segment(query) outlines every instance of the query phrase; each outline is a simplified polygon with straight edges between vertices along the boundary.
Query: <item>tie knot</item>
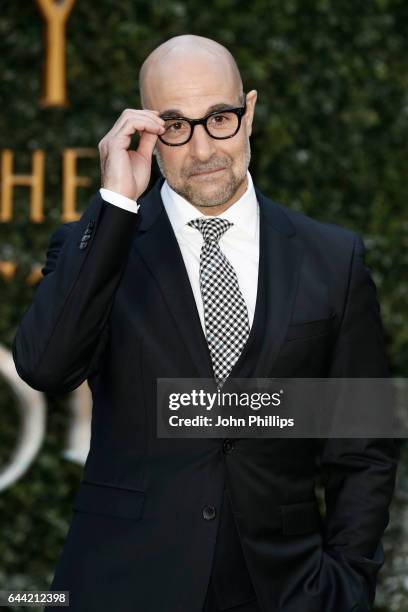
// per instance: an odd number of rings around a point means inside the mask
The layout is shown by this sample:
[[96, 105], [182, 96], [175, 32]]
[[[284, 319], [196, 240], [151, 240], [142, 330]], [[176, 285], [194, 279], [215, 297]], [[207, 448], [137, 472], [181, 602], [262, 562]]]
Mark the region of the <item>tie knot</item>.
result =
[[226, 219], [217, 217], [207, 218], [202, 217], [191, 220], [186, 224], [197, 229], [202, 233], [205, 242], [213, 241], [218, 242], [220, 237], [234, 224]]

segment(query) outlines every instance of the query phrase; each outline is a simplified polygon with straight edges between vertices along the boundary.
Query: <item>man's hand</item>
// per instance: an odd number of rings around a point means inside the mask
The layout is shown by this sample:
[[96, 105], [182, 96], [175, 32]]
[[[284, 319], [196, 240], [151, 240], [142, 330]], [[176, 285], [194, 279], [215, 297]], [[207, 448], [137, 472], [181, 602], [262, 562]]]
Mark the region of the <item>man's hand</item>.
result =
[[[152, 156], [158, 135], [164, 133], [164, 121], [158, 116], [160, 111], [146, 110], [125, 109], [121, 114], [111, 129], [98, 144], [101, 166], [101, 177], [102, 187], [114, 191], [134, 200], [138, 199], [145, 191], [149, 182], [151, 171]], [[128, 150], [132, 136], [135, 132], [139, 132], [140, 140], [136, 151]]]

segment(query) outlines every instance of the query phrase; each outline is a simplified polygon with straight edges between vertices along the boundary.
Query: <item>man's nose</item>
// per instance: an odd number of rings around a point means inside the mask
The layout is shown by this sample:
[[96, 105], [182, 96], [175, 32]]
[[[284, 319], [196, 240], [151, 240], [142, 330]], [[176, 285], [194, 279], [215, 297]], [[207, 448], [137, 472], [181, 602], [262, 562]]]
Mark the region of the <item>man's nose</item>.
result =
[[215, 143], [214, 139], [207, 133], [203, 125], [196, 125], [192, 136], [189, 143], [192, 156], [200, 160], [205, 160], [209, 158], [213, 155], [216, 150]]

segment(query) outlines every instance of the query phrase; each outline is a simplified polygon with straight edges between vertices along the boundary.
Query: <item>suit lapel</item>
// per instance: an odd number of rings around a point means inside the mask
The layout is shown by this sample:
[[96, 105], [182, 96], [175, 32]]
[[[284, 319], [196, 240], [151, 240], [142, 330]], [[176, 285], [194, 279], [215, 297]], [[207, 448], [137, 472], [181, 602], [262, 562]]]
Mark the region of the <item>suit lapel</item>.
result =
[[[258, 286], [254, 320], [248, 340], [238, 360], [230, 373], [230, 377], [267, 377], [274, 365], [287, 330], [294, 301], [303, 249], [297, 238], [294, 227], [282, 208], [267, 198], [255, 187], [260, 209], [260, 248]], [[134, 245], [158, 284], [165, 302], [170, 310], [181, 337], [189, 352], [199, 377], [212, 379], [213, 373], [210, 353], [202, 328], [193, 293], [180, 249], [162, 202], [160, 192], [164, 180], [161, 176], [148, 194], [141, 199], [139, 213], [140, 219]]]
[[176, 326], [190, 354], [192, 362], [197, 370], [197, 377], [212, 378], [213, 374], [211, 358], [202, 328], [193, 293], [180, 248], [162, 202], [160, 192], [164, 179], [160, 177], [151, 191], [141, 201], [139, 212], [141, 218], [138, 228], [134, 246], [137, 250], [150, 270], [160, 289], [164, 300], [172, 314]]
[[304, 248], [297, 235], [294, 227], [289, 218], [281, 207], [264, 196], [256, 187], [255, 189], [260, 208], [260, 264], [262, 268], [265, 311], [264, 329], [261, 335], [262, 339], [259, 347], [257, 361], [252, 373], [253, 377], [268, 377], [272, 371], [287, 331], [294, 303]]
[[241, 354], [230, 373], [230, 378], [261, 378], [268, 377], [276, 360], [287, 330], [294, 301], [303, 248], [297, 238], [294, 227], [282, 208], [267, 198], [255, 187], [260, 213], [259, 252], [259, 264], [257, 294], [254, 318], [250, 334]]

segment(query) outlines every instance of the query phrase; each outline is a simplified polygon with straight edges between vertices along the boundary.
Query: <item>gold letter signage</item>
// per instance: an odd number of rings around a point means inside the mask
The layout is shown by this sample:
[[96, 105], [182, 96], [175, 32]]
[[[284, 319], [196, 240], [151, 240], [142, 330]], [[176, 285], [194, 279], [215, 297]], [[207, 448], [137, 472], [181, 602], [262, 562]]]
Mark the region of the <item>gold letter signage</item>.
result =
[[66, 76], [65, 53], [65, 26], [69, 15], [73, 7], [75, 0], [61, 0], [56, 2], [53, 0], [37, 0], [38, 5], [46, 22], [46, 55], [44, 77], [44, 96], [41, 102], [42, 106], [63, 106], [67, 104], [66, 95]]

